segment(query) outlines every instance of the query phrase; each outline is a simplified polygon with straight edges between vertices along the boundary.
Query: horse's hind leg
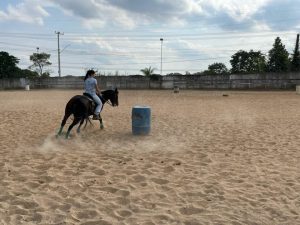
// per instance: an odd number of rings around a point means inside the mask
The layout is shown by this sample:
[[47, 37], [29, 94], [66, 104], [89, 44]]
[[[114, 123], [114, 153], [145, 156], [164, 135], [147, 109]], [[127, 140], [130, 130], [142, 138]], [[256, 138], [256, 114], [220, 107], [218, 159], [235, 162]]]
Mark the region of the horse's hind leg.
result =
[[66, 139], [69, 138], [70, 133], [72, 128], [81, 120], [81, 117], [74, 117], [74, 119], [71, 125], [70, 125], [66, 134]]
[[57, 136], [60, 136], [63, 130], [63, 128], [65, 125], [67, 120], [71, 114], [65, 114], [63, 120], [62, 120], [60, 128], [57, 134]]
[[80, 123], [77, 129], [77, 133], [80, 133], [80, 129], [85, 119], [83, 116], [80, 121]]

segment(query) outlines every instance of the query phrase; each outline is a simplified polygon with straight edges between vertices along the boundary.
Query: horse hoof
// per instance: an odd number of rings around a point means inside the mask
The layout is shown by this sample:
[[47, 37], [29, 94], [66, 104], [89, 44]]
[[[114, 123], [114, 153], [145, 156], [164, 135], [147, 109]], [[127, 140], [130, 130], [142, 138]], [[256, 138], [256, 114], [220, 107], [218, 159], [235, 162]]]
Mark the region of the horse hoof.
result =
[[104, 126], [102, 125], [100, 125], [100, 129], [104, 129]]

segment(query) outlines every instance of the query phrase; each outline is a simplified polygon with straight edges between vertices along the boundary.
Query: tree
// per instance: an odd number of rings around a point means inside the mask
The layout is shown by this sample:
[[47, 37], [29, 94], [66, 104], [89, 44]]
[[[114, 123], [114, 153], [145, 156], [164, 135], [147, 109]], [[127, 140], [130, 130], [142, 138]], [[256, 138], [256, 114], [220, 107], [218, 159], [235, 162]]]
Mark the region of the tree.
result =
[[292, 55], [291, 64], [291, 71], [300, 71], [300, 60], [299, 43], [299, 34], [297, 34], [296, 42], [294, 51]]
[[274, 42], [273, 47], [269, 52], [269, 58], [267, 66], [269, 72], [285, 72], [289, 71], [289, 54], [285, 48], [285, 46], [281, 43], [281, 39], [278, 37], [277, 37]]
[[23, 70], [19, 69], [19, 71], [20, 77], [25, 78], [34, 78], [39, 76], [37, 72], [26, 69]]
[[266, 59], [265, 55], [260, 52], [261, 51], [256, 51], [250, 50], [249, 54], [248, 52], [249, 58], [247, 59], [249, 59], [248, 63], [247, 68], [248, 73], [261, 73], [266, 71]]
[[244, 73], [246, 72], [245, 63], [248, 56], [248, 54], [247, 52], [243, 50], [239, 50], [238, 52], [231, 56], [231, 58], [230, 62], [232, 67], [231, 71], [233, 74], [236, 73]]
[[44, 72], [43, 73], [40, 77], [43, 78], [49, 78], [50, 76], [50, 72], [48, 71]]
[[240, 50], [232, 56], [230, 62], [232, 67], [231, 71], [233, 74], [238, 73], [245, 73], [243, 74], [250, 73], [257, 73], [264, 72], [266, 67], [266, 60], [264, 55], [259, 51], [255, 51], [251, 50], [249, 52], [242, 50]]
[[208, 66], [208, 70], [204, 71], [205, 74], [218, 75], [223, 75], [228, 74], [228, 70], [225, 64], [223, 63], [214, 63]]
[[44, 67], [53, 64], [49, 61], [50, 57], [50, 54], [44, 53], [33, 53], [30, 57], [30, 59], [33, 63], [34, 64], [29, 67], [30, 69], [35, 68], [35, 71], [38, 72], [39, 76], [42, 76], [44, 74], [43, 71]]
[[150, 76], [154, 74], [154, 72], [156, 69], [151, 67], [150, 65], [150, 67], [139, 70], [146, 76]]
[[19, 64], [19, 59], [11, 55], [9, 55], [9, 53], [2, 51], [0, 53], [0, 78], [7, 78], [18, 77], [19, 68], [17, 66], [18, 62]]

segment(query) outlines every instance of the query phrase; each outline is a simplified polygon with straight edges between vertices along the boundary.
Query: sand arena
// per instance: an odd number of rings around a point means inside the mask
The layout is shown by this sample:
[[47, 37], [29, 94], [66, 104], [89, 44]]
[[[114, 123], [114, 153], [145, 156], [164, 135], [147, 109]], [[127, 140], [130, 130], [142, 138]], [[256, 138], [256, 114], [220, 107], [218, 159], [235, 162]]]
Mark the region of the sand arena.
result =
[[[70, 140], [58, 139], [54, 137], [62, 118], [66, 102], [79, 91], [39, 90], [41, 91], [0, 91], [0, 224], [69, 224], [126, 225], [180, 224], [187, 225], [210, 224], [290, 224], [300, 224], [300, 96], [292, 92], [225, 92], [230, 96], [222, 97], [223, 92], [185, 91], [175, 94], [171, 91], [130, 91], [120, 90], [118, 109], [106, 105], [102, 114], [105, 129], [100, 131], [98, 122], [93, 122], [94, 126], [89, 126], [77, 136], [74, 129]], [[152, 131], [150, 136], [136, 137], [131, 135], [131, 107], [136, 104], [145, 104], [152, 107]]]

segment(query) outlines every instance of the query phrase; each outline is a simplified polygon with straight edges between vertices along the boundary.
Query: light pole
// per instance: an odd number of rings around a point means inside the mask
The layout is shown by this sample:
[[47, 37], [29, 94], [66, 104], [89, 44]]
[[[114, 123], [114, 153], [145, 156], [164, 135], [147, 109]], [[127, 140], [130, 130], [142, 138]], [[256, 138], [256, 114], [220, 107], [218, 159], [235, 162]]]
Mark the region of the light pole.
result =
[[58, 31], [55, 31], [55, 34], [57, 34], [58, 44], [58, 71], [59, 77], [61, 77], [61, 73], [60, 58], [60, 43], [59, 36], [65, 34]]
[[160, 38], [161, 44], [161, 71], [160, 75], [162, 75], [162, 48], [163, 38]]
[[238, 58], [239, 62], [239, 66], [238, 64], [239, 68], [239, 74], [240, 72], [241, 67], [240, 69], [241, 66], [241, 58], [243, 57], [239, 56]]
[[39, 47], [35, 48], [37, 49], [37, 53], [39, 53]]

